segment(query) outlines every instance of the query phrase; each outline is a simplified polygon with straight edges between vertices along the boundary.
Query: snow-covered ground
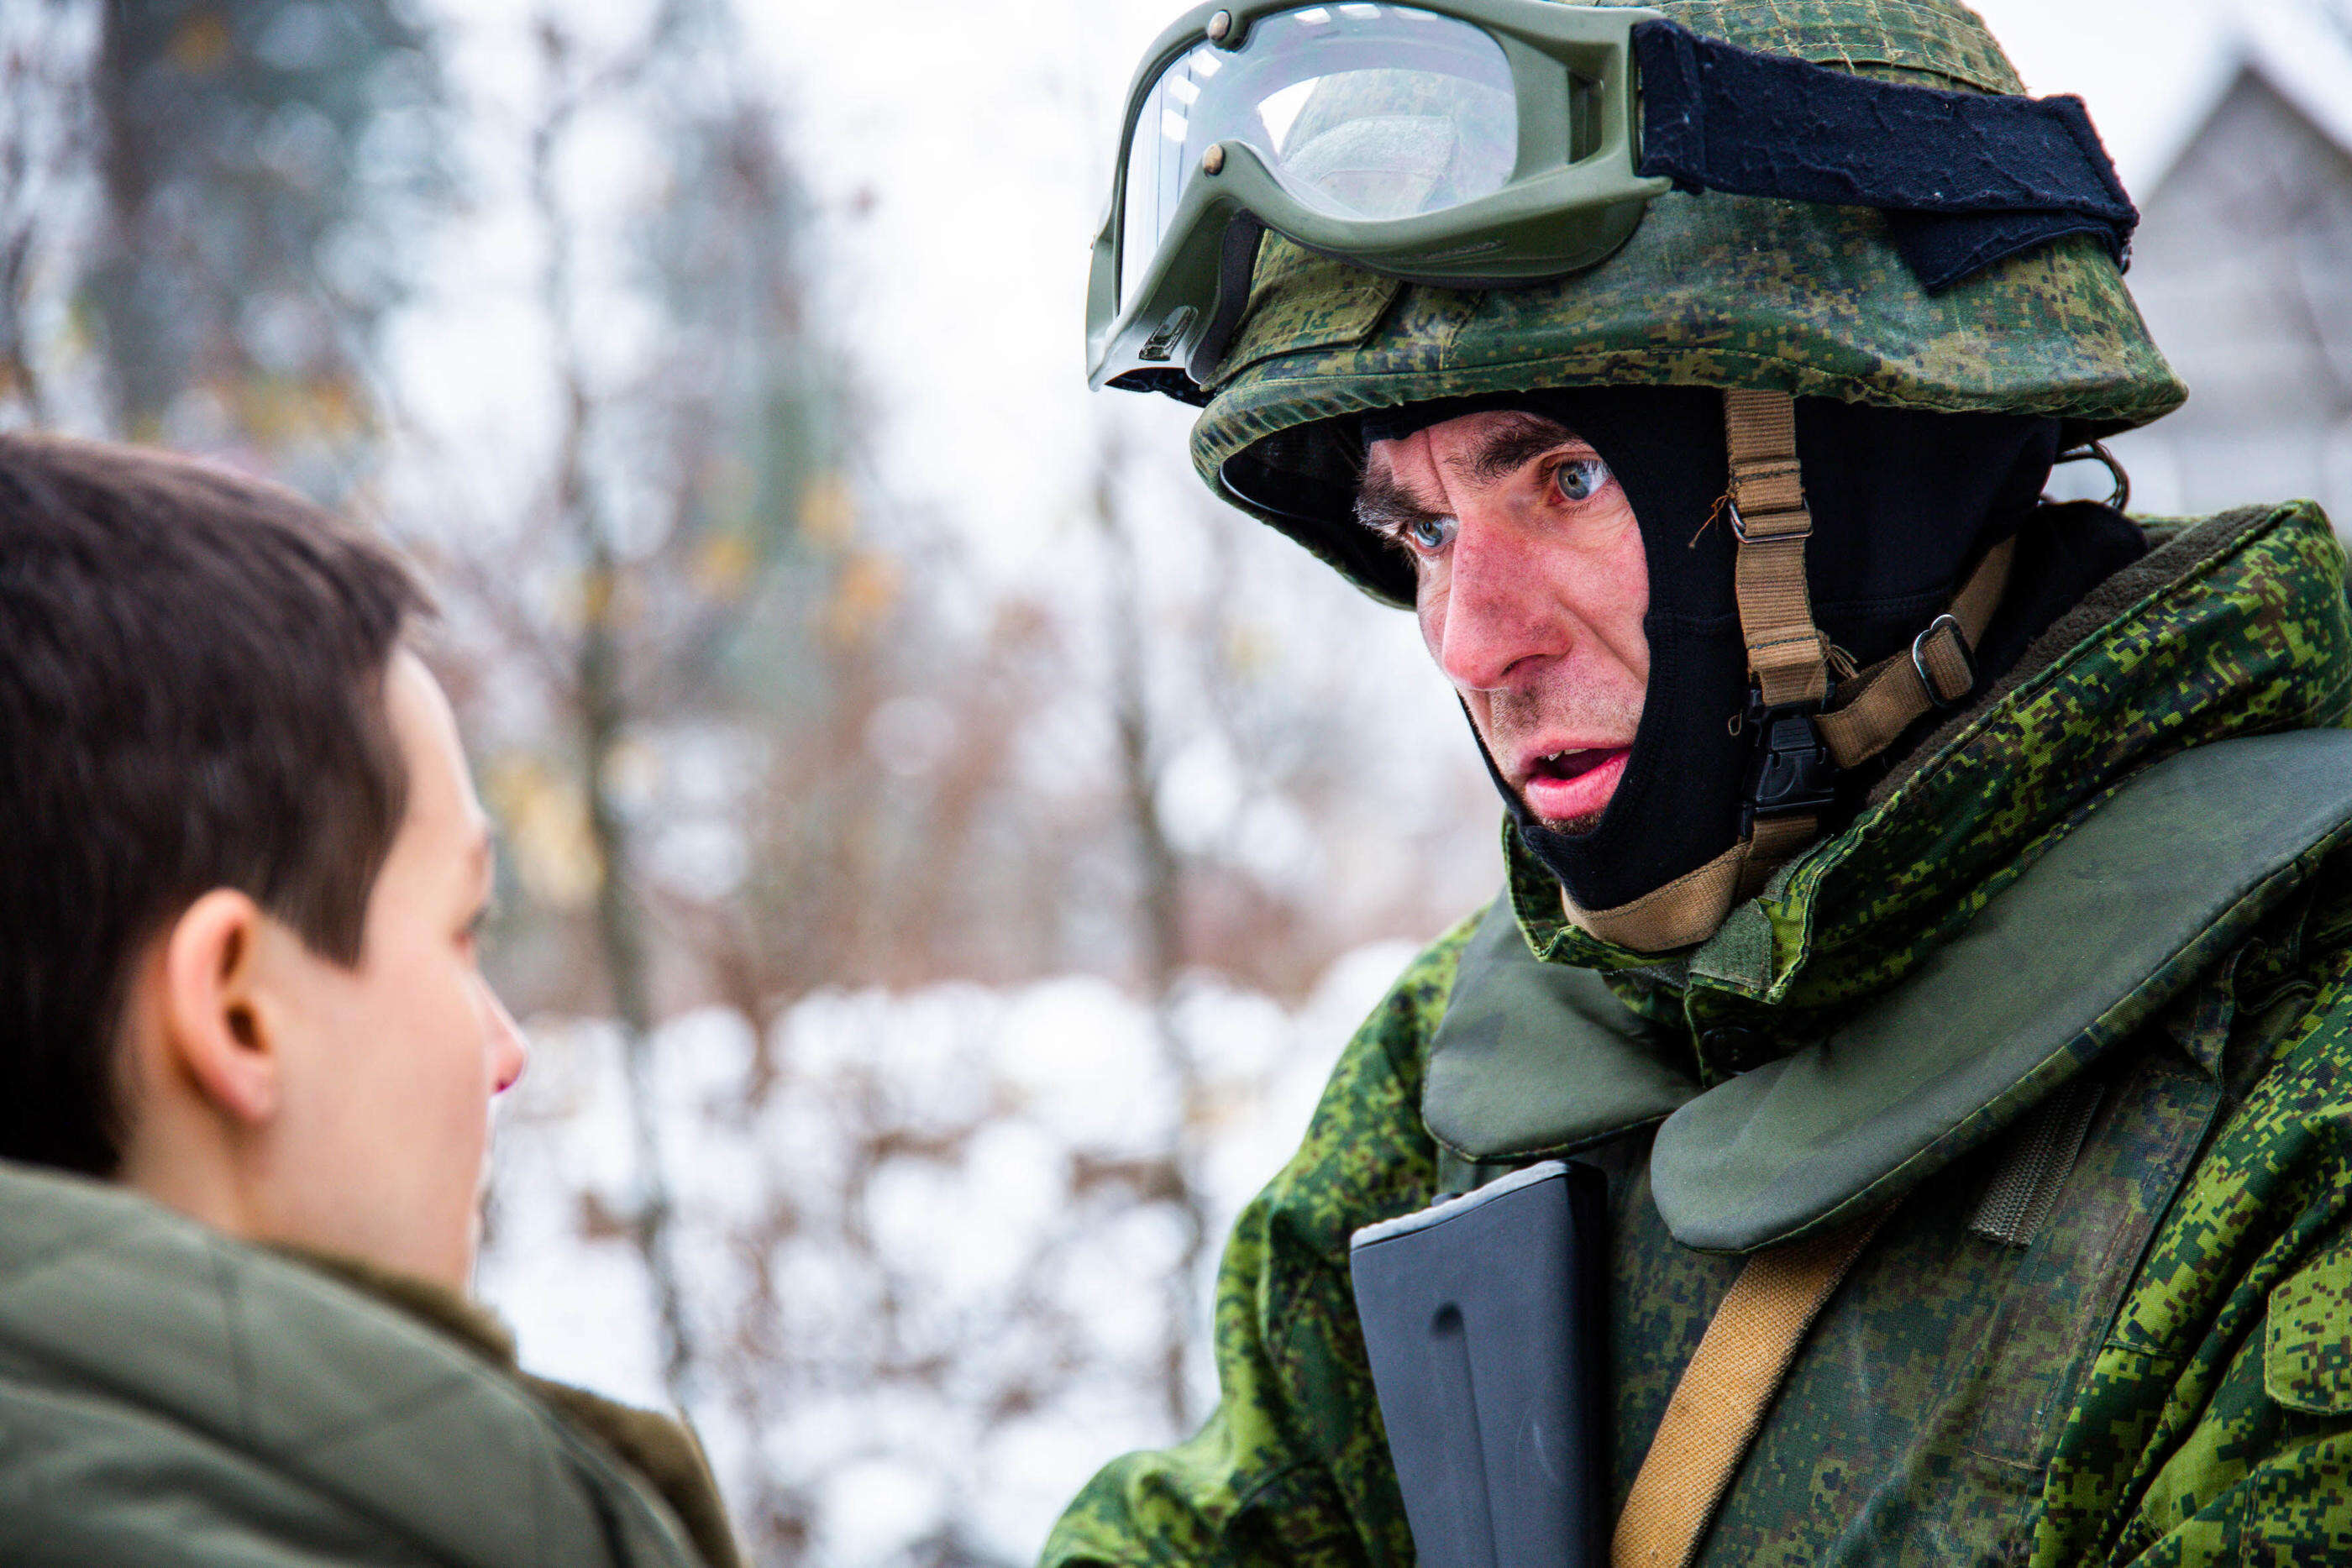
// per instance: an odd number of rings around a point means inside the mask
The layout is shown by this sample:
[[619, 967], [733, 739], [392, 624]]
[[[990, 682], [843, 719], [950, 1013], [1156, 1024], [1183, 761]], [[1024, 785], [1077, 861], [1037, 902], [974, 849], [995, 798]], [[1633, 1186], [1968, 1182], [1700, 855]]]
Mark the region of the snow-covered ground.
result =
[[[674, 1019], [655, 1041], [660, 1126], [678, 1228], [677, 1260], [701, 1354], [692, 1405], [733, 1504], [751, 1524], [766, 1505], [806, 1521], [814, 1563], [881, 1564], [949, 1528], [987, 1559], [1027, 1561], [1061, 1506], [1108, 1457], [1174, 1437], [1160, 1379], [1168, 1283], [1181, 1256], [1181, 1218], [1139, 1175], [1181, 1139], [1211, 1211], [1186, 1371], [1197, 1409], [1213, 1396], [1204, 1345], [1206, 1273], [1233, 1216], [1295, 1147], [1338, 1050], [1412, 953], [1388, 943], [1353, 952], [1294, 1010], [1204, 979], [1182, 988], [1170, 1019], [1199, 1062], [1205, 1110], [1192, 1128], [1173, 1124], [1179, 1098], [1149, 1009], [1104, 981], [1072, 977], [997, 991], [968, 986], [811, 996], [757, 1033], [737, 1014], [710, 1009]], [[480, 1291], [516, 1326], [527, 1364], [642, 1403], [665, 1403], [655, 1310], [638, 1252], [614, 1220], [635, 1202], [631, 1130], [618, 1037], [605, 1025], [543, 1019], [533, 1025], [533, 1061], [502, 1111], [492, 1223]]]

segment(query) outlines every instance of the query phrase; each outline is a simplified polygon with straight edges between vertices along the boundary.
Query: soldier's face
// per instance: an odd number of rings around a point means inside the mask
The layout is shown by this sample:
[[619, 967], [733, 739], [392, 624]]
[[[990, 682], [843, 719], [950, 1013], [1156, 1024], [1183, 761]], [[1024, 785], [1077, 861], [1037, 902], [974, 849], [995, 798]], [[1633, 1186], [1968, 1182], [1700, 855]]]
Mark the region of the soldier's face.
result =
[[1402, 547], [1416, 565], [1418, 616], [1425, 644], [1461, 697], [1506, 783], [1544, 824], [1570, 833], [1591, 831], [1622, 778], [1643, 709], [1650, 663], [1643, 622], [1648, 598], [1646, 564], [1633, 511], [1621, 486], [1591, 446], [1549, 419], [1499, 410], [1471, 414], [1371, 447], [1358, 505], [1361, 520]]

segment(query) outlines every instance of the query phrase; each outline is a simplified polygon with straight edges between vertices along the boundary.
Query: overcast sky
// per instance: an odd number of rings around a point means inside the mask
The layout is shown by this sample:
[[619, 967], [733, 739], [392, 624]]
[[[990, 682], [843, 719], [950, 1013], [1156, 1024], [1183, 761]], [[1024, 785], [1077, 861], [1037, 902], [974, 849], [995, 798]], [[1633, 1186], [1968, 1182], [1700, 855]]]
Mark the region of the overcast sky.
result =
[[[804, 159], [836, 212], [861, 188], [877, 198], [868, 216], [837, 232], [843, 316], [876, 389], [892, 481], [967, 516], [1007, 565], [1048, 543], [1072, 504], [1067, 454], [1082, 442], [1090, 410], [1080, 365], [1085, 255], [1106, 198], [1105, 168], [1127, 78], [1146, 45], [1181, 8], [1164, 0], [899, 0], [890, 7], [761, 7], [762, 39], [785, 70]], [[2034, 91], [2081, 93], [2130, 185], [2149, 187], [2235, 60], [2242, 5], [2202, 0], [1991, 0], [1980, 9]], [[1169, 405], [1121, 411], [1149, 420], [1146, 439], [1178, 444], [1187, 416]], [[1164, 404], [1166, 401], [1105, 392], [1094, 403]], [[974, 398], [975, 377], [997, 394]]]
[[[1109, 415], [1135, 423], [1133, 447], [1176, 464], [1190, 413], [1163, 399], [1085, 392], [1080, 347], [1087, 247], [1102, 214], [1113, 122], [1137, 57], [1181, 7], [1168, 0], [897, 0], [886, 6], [764, 1], [741, 7], [752, 47], [787, 113], [793, 152], [827, 218], [822, 252], [826, 319], [859, 368], [874, 473], [889, 497], [955, 521], [971, 537], [982, 567], [1012, 579], [1033, 573], [1074, 518], [1094, 422]], [[452, 239], [443, 286], [421, 299], [403, 336], [403, 353], [426, 389], [427, 418], [448, 440], [502, 449], [543, 429], [523, 368], [545, 362], [518, 307], [532, 273], [513, 199], [520, 145], [501, 151], [529, 113], [534, 78], [524, 33], [532, 0], [498, 0], [450, 9], [460, 74], [481, 102], [510, 105], [481, 131], [486, 200], [469, 232]], [[1990, 0], [1980, 8], [2036, 93], [2075, 91], [2085, 99], [2128, 184], [2145, 195], [2232, 68], [2255, 18], [2275, 18], [2325, 0]], [[577, 8], [614, 37], [626, 37], [634, 0]], [[607, 167], [625, 167], [629, 150], [612, 149]]]

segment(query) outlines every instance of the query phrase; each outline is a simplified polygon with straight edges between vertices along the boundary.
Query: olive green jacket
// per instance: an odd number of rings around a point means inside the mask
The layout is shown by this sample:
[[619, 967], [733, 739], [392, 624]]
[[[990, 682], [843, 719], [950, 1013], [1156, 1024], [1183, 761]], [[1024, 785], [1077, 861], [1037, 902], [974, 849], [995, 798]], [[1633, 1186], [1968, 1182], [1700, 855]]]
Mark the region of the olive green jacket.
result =
[[1418, 958], [1344, 1052], [1300, 1151], [1237, 1221], [1214, 1303], [1221, 1406], [1189, 1442], [1114, 1461], [1082, 1491], [1046, 1544], [1047, 1564], [1410, 1564], [1413, 1554], [1350, 1302], [1347, 1244], [1352, 1231], [1531, 1158], [1574, 1153], [1610, 1175], [1613, 1506], [1621, 1506], [1674, 1385], [1748, 1251], [1892, 1206], [1892, 1216], [1815, 1326], [1701, 1549], [1706, 1564], [2352, 1563], [2352, 814], [2339, 729], [2352, 706], [2352, 635], [2340, 547], [2316, 509], [2299, 504], [2150, 529], [2159, 547], [2065, 617], [1984, 698], [1916, 748], [1850, 828], [1801, 858], [1694, 954], [1664, 963], [1606, 947], [1565, 924], [1554, 884], [1511, 844], [1508, 912], [1466, 921]]
[[0, 1161], [0, 1563], [25, 1568], [118, 1568], [121, 1565], [464, 1565], [467, 1568], [733, 1568], [739, 1560], [698, 1448], [678, 1424], [519, 1374], [505, 1333], [477, 1309], [438, 1288], [343, 1261], [299, 1257], [244, 1245], [117, 1186]]

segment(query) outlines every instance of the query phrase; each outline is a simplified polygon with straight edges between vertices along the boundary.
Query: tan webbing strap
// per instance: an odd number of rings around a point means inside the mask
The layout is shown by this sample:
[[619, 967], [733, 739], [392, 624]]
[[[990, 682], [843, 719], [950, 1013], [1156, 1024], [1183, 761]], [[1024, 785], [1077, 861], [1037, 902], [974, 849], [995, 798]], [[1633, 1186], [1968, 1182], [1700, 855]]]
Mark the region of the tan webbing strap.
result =
[[[1840, 768], [1850, 768], [1881, 752], [1929, 708], [1958, 702], [1974, 686], [1975, 675], [1970, 652], [1979, 643], [2006, 589], [2015, 542], [2006, 539], [1992, 549], [1972, 571], [1947, 612], [1917, 639], [1913, 648], [1907, 648], [1842, 683], [1843, 706], [1813, 721]], [[1692, 872], [1628, 904], [1600, 911], [1586, 910], [1563, 894], [1564, 910], [1572, 923], [1591, 934], [1639, 952], [1661, 952], [1703, 941], [1718, 928], [1732, 904], [1760, 893], [1772, 873], [1802, 852], [1819, 829], [1816, 817], [1799, 815], [1759, 820], [1748, 838]], [[1932, 698], [1920, 675], [1923, 669], [1934, 687]]]
[[1571, 923], [1591, 935], [1640, 953], [1657, 953], [1701, 942], [1715, 932], [1738, 899], [1749, 844], [1743, 841], [1691, 872], [1629, 903], [1601, 911], [1585, 911], [1562, 887], [1563, 910]]
[[1801, 852], [1814, 837], [1819, 824], [1812, 815], [1801, 815], [1762, 820], [1756, 824], [1749, 839], [1735, 844], [1706, 863], [1632, 902], [1602, 911], [1585, 910], [1562, 890], [1563, 908], [1570, 922], [1589, 933], [1637, 952], [1654, 953], [1694, 945], [1715, 934], [1733, 904], [1760, 893], [1772, 873]]
[[1971, 654], [1989, 625], [2005, 591], [2014, 553], [2014, 538], [1996, 544], [1970, 574], [1947, 612], [1910, 646], [1870, 667], [1842, 685], [1840, 707], [1819, 716], [1816, 725], [1840, 768], [1851, 768], [1885, 749], [1916, 720], [1934, 708], [1952, 705], [1967, 695], [1976, 681]]
[[1736, 596], [1749, 664], [1768, 706], [1824, 699], [1828, 676], [1822, 639], [1811, 617], [1805, 570], [1805, 543], [1811, 530], [1795, 447], [1793, 399], [1785, 392], [1735, 388], [1724, 393], [1733, 523], [1739, 541], [1734, 571]]
[[1687, 1568], [1812, 1322], [1885, 1218], [1885, 1212], [1842, 1231], [1756, 1253], [1735, 1280], [1678, 1382], [1617, 1523], [1612, 1554], [1612, 1568]]
[[1815, 816], [1805, 814], [1759, 820], [1755, 823], [1747, 845], [1737, 898], [1745, 900], [1761, 892], [1773, 873], [1801, 852], [1816, 836], [1819, 824]]
[[[1735, 389], [1724, 392], [1730, 502], [1736, 536], [1735, 595], [1751, 673], [1767, 706], [1824, 700], [1829, 676], [1823, 641], [1812, 620], [1805, 570], [1805, 543], [1811, 530], [1795, 447], [1793, 399], [1785, 392]], [[1584, 910], [1563, 892], [1563, 908], [1570, 922], [1591, 935], [1638, 952], [1657, 953], [1703, 941], [1718, 928], [1733, 904], [1759, 892], [1772, 873], [1812, 841], [1820, 824], [1811, 814], [1761, 819], [1747, 839], [1694, 871], [1627, 904], [1599, 911]]]
[[[1812, 621], [1803, 555], [1811, 527], [1795, 452], [1793, 400], [1785, 393], [1738, 389], [1724, 392], [1734, 526], [1738, 538], [1734, 588], [1750, 669], [1766, 706], [1823, 701], [1830, 692], [1826, 642]], [[1836, 765], [1846, 768], [1878, 754], [1924, 713], [1962, 699], [1976, 682], [1971, 655], [2005, 592], [2015, 544], [2004, 539], [1979, 562], [1948, 611], [1906, 648], [1840, 684], [1841, 706], [1811, 719]], [[1640, 953], [1663, 952], [1701, 942], [1719, 928], [1733, 904], [1762, 891], [1772, 873], [1799, 854], [1817, 835], [1819, 820], [1809, 813], [1759, 817], [1748, 838], [1686, 874], [1632, 902], [1605, 910], [1586, 910], [1563, 892], [1563, 909], [1572, 924], [1596, 936]]]

